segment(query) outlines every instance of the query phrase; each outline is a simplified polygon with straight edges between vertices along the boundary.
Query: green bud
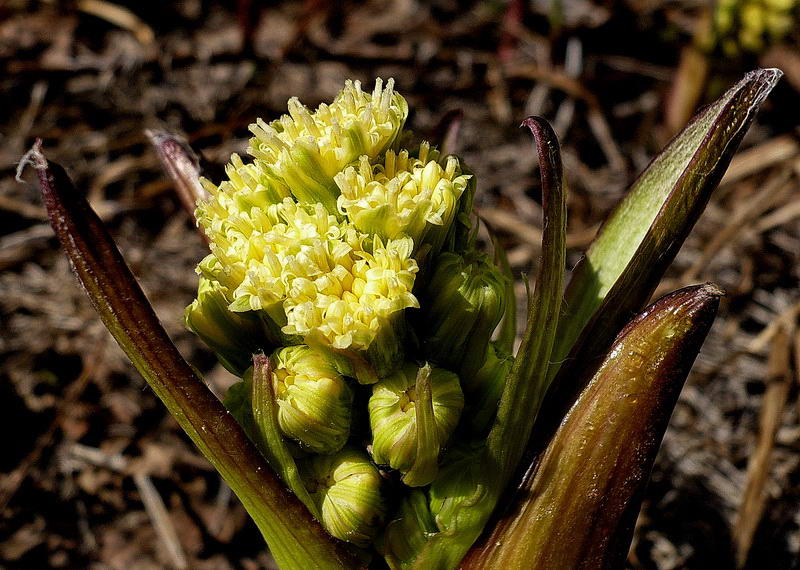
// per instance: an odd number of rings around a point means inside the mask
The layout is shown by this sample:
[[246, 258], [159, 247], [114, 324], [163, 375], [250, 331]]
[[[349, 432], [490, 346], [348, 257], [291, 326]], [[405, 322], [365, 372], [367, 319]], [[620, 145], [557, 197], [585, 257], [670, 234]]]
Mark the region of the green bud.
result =
[[506, 380], [514, 361], [513, 356], [500, 354], [495, 344], [491, 342], [487, 348], [485, 362], [478, 372], [470, 378], [466, 378], [462, 385], [465, 394], [466, 404], [465, 409], [466, 417], [469, 418], [468, 427], [471, 433], [475, 435], [486, 435], [494, 420]]
[[379, 531], [386, 513], [385, 501], [381, 491], [382, 478], [378, 470], [370, 461], [365, 452], [354, 449], [346, 448], [333, 455], [312, 457], [303, 465], [303, 476], [306, 487], [321, 513], [321, 522], [325, 529], [334, 537], [361, 546], [367, 546]]
[[393, 519], [387, 525], [378, 548], [391, 568], [409, 567], [428, 539], [428, 536], [439, 531], [430, 510], [428, 498], [425, 492], [414, 488], [403, 498], [399, 508]]
[[199, 283], [197, 297], [185, 310], [185, 322], [188, 328], [200, 337], [216, 354], [223, 366], [234, 374], [241, 377], [244, 372], [252, 363], [252, 354], [265, 347], [265, 336], [260, 318], [253, 313], [233, 313], [228, 308], [227, 289], [217, 282], [201, 277]]
[[320, 454], [332, 454], [341, 449], [349, 438], [353, 394], [345, 379], [337, 372], [333, 362], [322, 353], [304, 345], [279, 349], [273, 356], [274, 368], [272, 372], [273, 387], [278, 406], [278, 423], [282, 432], [288, 437], [298, 442], [301, 447]]
[[421, 329], [424, 333], [423, 350], [428, 358], [458, 372], [459, 376], [464, 379], [471, 378], [483, 364], [490, 339], [504, 312], [507, 287], [506, 278], [486, 255], [471, 252], [463, 256], [447, 252], [441, 255], [431, 280], [427, 287], [427, 302], [423, 301], [423, 306], [427, 307]]
[[[460, 442], [450, 449], [443, 458], [441, 470], [438, 476], [429, 489], [430, 509], [434, 517], [438, 529], [443, 532], [448, 532], [455, 521], [454, 514], [463, 502], [472, 498], [481, 492], [479, 482], [483, 480], [479, 471], [484, 467], [484, 463], [479, 459], [484, 449], [483, 441]], [[485, 501], [480, 505], [493, 506]], [[472, 514], [478, 516], [477, 512]]]
[[421, 486], [429, 483], [436, 477], [438, 455], [457, 425], [464, 403], [458, 376], [446, 370], [425, 365], [421, 368], [408, 362], [391, 375], [375, 384], [368, 405], [372, 438], [372, 456], [378, 464], [387, 465], [404, 473], [403, 482], [410, 486]]

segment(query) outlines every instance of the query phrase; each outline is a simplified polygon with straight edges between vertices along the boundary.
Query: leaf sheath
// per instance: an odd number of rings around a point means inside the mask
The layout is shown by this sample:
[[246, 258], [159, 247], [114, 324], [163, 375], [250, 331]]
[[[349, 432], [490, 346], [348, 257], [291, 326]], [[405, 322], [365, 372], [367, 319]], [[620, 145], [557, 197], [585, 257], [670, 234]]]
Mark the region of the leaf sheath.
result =
[[[584, 257], [575, 268], [565, 295], [565, 311], [560, 320], [550, 376], [554, 376], [563, 361], [563, 374], [555, 381], [558, 386], [564, 378], [576, 378], [575, 369], [602, 355], [622, 326], [645, 305], [708, 202], [760, 106], [782, 75], [777, 69], [761, 69], [749, 73], [737, 84], [695, 117], [651, 163], [633, 184], [627, 196], [609, 217]], [[562, 399], [570, 404], [581, 385], [560, 387], [566, 391]]]
[[629, 547], [634, 525], [651, 468], [681, 388], [716, 315], [721, 291], [713, 284], [684, 288], [660, 299], [629, 323], [619, 335], [601, 366], [571, 409], [543, 454], [531, 480], [518, 494], [511, 510], [463, 563], [463, 568], [523, 568], [537, 570], [556, 568], [600, 569], [622, 567]]

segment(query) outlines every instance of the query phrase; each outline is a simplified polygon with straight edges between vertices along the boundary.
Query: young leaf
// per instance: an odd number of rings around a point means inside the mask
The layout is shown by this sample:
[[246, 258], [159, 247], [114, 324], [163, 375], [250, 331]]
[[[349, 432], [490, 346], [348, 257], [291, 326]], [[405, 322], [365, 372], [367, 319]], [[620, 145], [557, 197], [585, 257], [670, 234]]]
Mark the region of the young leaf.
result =
[[47, 162], [37, 144], [28, 155], [38, 174], [44, 201], [54, 230], [71, 263], [73, 269], [105, 325], [142, 375], [187, 434], [235, 492], [265, 537], [272, 553], [282, 568], [306, 568], [313, 564], [328, 568], [339, 568], [353, 563], [353, 559], [340, 543], [330, 538], [295, 496], [287, 492], [240, 427], [180, 354], [169, 338], [105, 227], [59, 165]]
[[557, 137], [548, 123], [539, 117], [529, 117], [522, 124], [530, 129], [535, 139], [539, 157], [542, 186], [544, 221], [541, 264], [538, 271], [535, 290], [529, 301], [529, 313], [523, 338], [500, 402], [497, 418], [486, 442], [488, 455], [498, 468], [498, 484], [503, 488], [515, 470], [521, 457], [547, 386], [547, 370], [553, 346], [562, 299], [565, 262], [566, 212], [566, 200], [563, 184], [563, 170]]
[[462, 568], [528, 568], [533, 570], [559, 568], [620, 568], [624, 563], [649, 473], [681, 388], [716, 315], [721, 291], [713, 284], [684, 288], [660, 299], [630, 322], [619, 335], [601, 366], [570, 411], [546, 449], [532, 477], [517, 495], [510, 513], [501, 519], [481, 545], [473, 549], [463, 564]]
[[[565, 295], [565, 312], [560, 318], [550, 375], [554, 376], [565, 358], [568, 370], [572, 364], [581, 366], [602, 353], [626, 321], [645, 304], [706, 205], [761, 104], [783, 74], [778, 69], [761, 69], [746, 74], [742, 80], [700, 113], [651, 163], [632, 186], [627, 196], [613, 212], [583, 258], [575, 268]], [[563, 377], [575, 377], [574, 371], [565, 370]]]
[[538, 151], [542, 184], [544, 224], [541, 264], [538, 271], [535, 291], [529, 298], [529, 314], [523, 340], [503, 391], [495, 421], [491, 429], [481, 456], [481, 468], [472, 484], [474, 490], [453, 510], [446, 527], [429, 539], [415, 561], [414, 568], [448, 568], [455, 567], [482, 531], [505, 488], [518, 466], [528, 440], [546, 388], [547, 372], [561, 302], [565, 261], [566, 205], [562, 181], [563, 171], [558, 142], [555, 134], [545, 119], [530, 117], [522, 123], [532, 131]]

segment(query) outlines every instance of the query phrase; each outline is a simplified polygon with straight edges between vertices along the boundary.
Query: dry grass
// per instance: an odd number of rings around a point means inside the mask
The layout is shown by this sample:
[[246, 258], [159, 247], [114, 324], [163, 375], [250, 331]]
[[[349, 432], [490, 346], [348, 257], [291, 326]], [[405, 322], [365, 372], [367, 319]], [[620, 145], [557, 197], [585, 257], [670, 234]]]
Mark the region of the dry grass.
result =
[[[414, 110], [410, 125], [423, 136], [431, 135], [448, 111], [463, 110], [458, 146], [480, 181], [479, 211], [500, 234], [516, 272], [528, 271], [538, 254], [541, 218], [534, 156], [527, 136], [515, 127], [526, 114], [540, 113], [553, 121], [562, 139], [570, 189], [570, 263], [574, 263], [624, 189], [666, 139], [662, 107], [696, 14], [689, 3], [630, 3], [612, 10], [587, 2], [567, 2], [561, 31], [547, 34], [547, 3], [424, 3], [412, 0], [337, 7], [325, 1], [281, 4], [260, 10], [245, 1], [228, 5], [192, 0], [151, 9], [132, 2], [77, 2], [70, 6], [17, 0], [0, 6], [0, 134], [0, 319], [0, 416], [8, 444], [0, 461], [0, 561], [8, 567], [191, 568], [250, 568], [269, 564], [256, 530], [214, 472], [200, 459], [103, 330], [55, 246], [34, 186], [13, 181], [15, 164], [36, 135], [43, 138], [49, 156], [65, 165], [108, 224], [177, 345], [221, 393], [232, 380], [181, 326], [182, 308], [192, 300], [195, 264], [205, 252], [143, 133], [146, 129], [182, 131], [201, 156], [205, 172], [216, 180], [229, 153], [245, 149], [247, 124], [257, 116], [274, 117], [292, 94], [311, 104], [333, 97], [345, 78], [394, 77]], [[732, 567], [748, 555], [750, 568], [792, 568], [800, 550], [800, 420], [797, 397], [798, 342], [795, 331], [800, 299], [800, 227], [797, 93], [786, 80], [775, 93], [660, 289], [664, 291], [689, 283], [712, 279], [729, 291], [722, 312], [679, 403], [655, 469], [628, 564], [637, 568]], [[714, 63], [718, 83], [728, 83], [756, 61]], [[796, 66], [786, 49], [768, 56]]]

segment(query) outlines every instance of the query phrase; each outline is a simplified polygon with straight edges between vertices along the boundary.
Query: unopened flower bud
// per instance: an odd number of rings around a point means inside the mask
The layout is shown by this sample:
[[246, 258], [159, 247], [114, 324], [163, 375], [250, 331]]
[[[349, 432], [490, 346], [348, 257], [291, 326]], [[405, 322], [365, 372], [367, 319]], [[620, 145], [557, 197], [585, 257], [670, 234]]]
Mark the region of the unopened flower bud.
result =
[[471, 252], [463, 256], [451, 253], [442, 254], [427, 288], [423, 305], [427, 309], [423, 315], [423, 349], [427, 358], [457, 372], [467, 382], [483, 365], [489, 341], [504, 312], [507, 287], [506, 278], [486, 255]]
[[494, 343], [490, 343], [486, 351], [486, 357], [484, 363], [475, 375], [469, 378], [465, 378], [462, 384], [466, 399], [465, 411], [466, 417], [470, 419], [467, 424], [471, 433], [475, 435], [486, 435], [492, 424], [495, 417], [506, 380], [514, 361], [513, 356], [499, 354]]
[[[450, 530], [455, 520], [454, 514], [464, 501], [468, 501], [481, 491], [478, 484], [482, 479], [480, 471], [484, 466], [480, 459], [484, 449], [483, 441], [460, 442], [448, 450], [442, 461], [442, 466], [439, 474], [429, 489], [430, 509], [434, 517], [438, 529], [443, 532]], [[476, 511], [475, 516], [479, 516]]]
[[438, 456], [456, 427], [464, 404], [464, 400], [457, 375], [446, 370], [425, 365], [421, 368], [411, 363], [406, 363], [391, 375], [375, 384], [368, 405], [372, 438], [372, 456], [378, 464], [387, 465], [404, 473], [403, 482], [410, 486], [421, 486], [429, 483], [436, 477]]
[[438, 532], [435, 521], [431, 513], [426, 492], [422, 490], [414, 489], [404, 496], [399, 508], [394, 517], [387, 525], [378, 549], [385, 558], [392, 568], [404, 568], [409, 567], [426, 543], [429, 535]]
[[185, 322], [188, 328], [200, 337], [216, 354], [220, 362], [230, 371], [239, 376], [251, 365], [253, 352], [267, 348], [260, 319], [254, 313], [235, 313], [228, 310], [229, 301], [224, 287], [216, 282], [202, 277], [199, 282], [197, 297], [185, 310]]
[[385, 501], [381, 491], [382, 478], [378, 470], [370, 461], [365, 452], [354, 449], [346, 448], [333, 455], [312, 457], [303, 465], [303, 478], [307, 489], [312, 499], [318, 506], [323, 527], [334, 537], [361, 546], [367, 546], [380, 529], [386, 513]]
[[304, 345], [279, 349], [272, 357], [273, 365], [272, 378], [274, 391], [278, 406], [278, 423], [283, 434], [299, 443], [301, 447], [320, 454], [331, 454], [341, 449], [349, 438], [353, 394], [345, 379], [338, 374], [333, 363], [322, 353]]

